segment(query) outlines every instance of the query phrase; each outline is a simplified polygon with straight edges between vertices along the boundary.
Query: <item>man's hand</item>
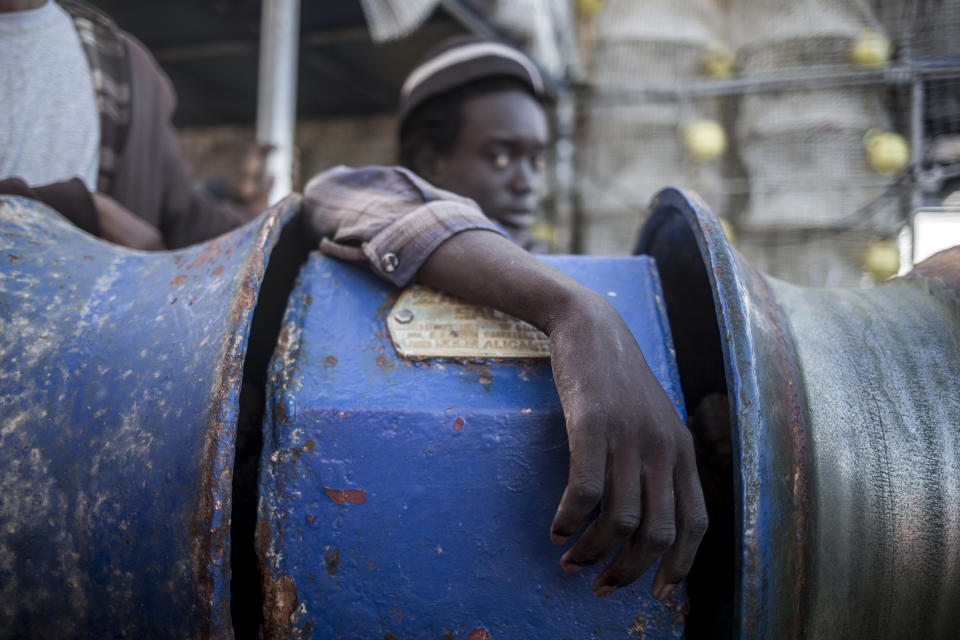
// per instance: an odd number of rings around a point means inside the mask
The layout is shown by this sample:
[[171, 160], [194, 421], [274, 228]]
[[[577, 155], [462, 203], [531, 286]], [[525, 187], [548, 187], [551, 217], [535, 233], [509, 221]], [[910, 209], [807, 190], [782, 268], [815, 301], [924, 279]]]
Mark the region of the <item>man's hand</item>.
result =
[[468, 231], [452, 236], [433, 253], [420, 270], [418, 281], [476, 303], [497, 308], [535, 325], [550, 337], [552, 368], [565, 415], [570, 451], [569, 480], [550, 531], [552, 540], [559, 545], [578, 531], [598, 504], [601, 513], [560, 560], [566, 570], [574, 571], [600, 561], [620, 546], [615, 557], [594, 582], [593, 590], [602, 597], [640, 577], [658, 559], [662, 559], [651, 589], [656, 598], [665, 599], [689, 571], [708, 522], [696, 468], [692, 438], [644, 358], [628, 327], [605, 298], [583, 287], [500, 236], [487, 231]]
[[638, 579], [661, 557], [661, 563], [653, 583], [653, 596], [665, 600], [690, 569], [706, 526], [706, 513], [695, 462], [692, 437], [652, 372], [624, 321], [601, 295], [584, 296], [587, 309], [575, 309], [556, 320], [549, 333], [554, 376], [565, 414], [571, 458], [568, 483], [551, 528], [551, 539], [559, 545], [580, 529], [598, 504], [601, 513], [560, 560], [567, 571], [579, 571], [582, 567], [599, 562], [620, 546], [619, 552], [593, 583], [593, 592], [602, 597]]
[[157, 229], [131, 212], [109, 196], [101, 193], [92, 193], [99, 221], [101, 236], [106, 240], [118, 244], [140, 250], [164, 250], [163, 238]]

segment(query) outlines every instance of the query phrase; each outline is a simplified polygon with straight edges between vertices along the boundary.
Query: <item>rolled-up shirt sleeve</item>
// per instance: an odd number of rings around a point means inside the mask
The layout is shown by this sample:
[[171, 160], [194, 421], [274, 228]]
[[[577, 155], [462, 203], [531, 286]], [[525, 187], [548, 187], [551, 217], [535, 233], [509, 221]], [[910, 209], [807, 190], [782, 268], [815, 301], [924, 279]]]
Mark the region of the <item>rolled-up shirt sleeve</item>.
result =
[[320, 249], [325, 253], [345, 260], [368, 263], [376, 275], [398, 286], [405, 286], [411, 282], [422, 265], [437, 247], [456, 233], [468, 230], [487, 230], [504, 235], [501, 229], [483, 214], [473, 201], [435, 187], [405, 168], [376, 166], [356, 169], [340, 166], [317, 175], [306, 184], [304, 204], [314, 229], [320, 235]]

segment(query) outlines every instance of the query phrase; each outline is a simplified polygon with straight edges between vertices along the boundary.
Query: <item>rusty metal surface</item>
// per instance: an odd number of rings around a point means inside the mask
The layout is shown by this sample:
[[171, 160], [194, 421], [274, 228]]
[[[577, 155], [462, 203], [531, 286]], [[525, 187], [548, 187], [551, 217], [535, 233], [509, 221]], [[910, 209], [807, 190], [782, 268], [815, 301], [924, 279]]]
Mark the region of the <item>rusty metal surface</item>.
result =
[[[589, 588], [598, 568], [567, 575], [558, 564], [562, 549], [549, 542], [549, 526], [566, 481], [568, 456], [561, 408], [548, 361], [444, 358], [410, 360], [399, 357], [388, 337], [386, 318], [396, 301], [397, 291], [363, 270], [316, 254], [305, 266], [291, 299], [271, 369], [260, 483], [261, 509], [257, 542], [264, 594], [264, 635], [268, 638], [532, 638], [680, 638], [683, 634], [683, 589], [663, 604], [650, 596], [651, 571], [632, 586], [599, 600]], [[548, 262], [605, 296], [623, 313], [654, 371], [682, 413], [683, 405], [654, 264], [647, 257], [601, 258], [551, 256]]]
[[808, 476], [815, 499], [811, 516], [814, 540], [805, 633], [813, 638], [954, 638], [960, 625], [960, 483], [960, 321], [942, 300], [910, 281], [899, 280], [868, 290], [802, 290], [780, 282], [772, 283], [795, 336], [811, 424], [811, 446], [815, 462]]
[[[760, 274], [730, 246], [714, 216], [699, 198], [670, 188], [656, 197], [637, 248], [658, 258], [672, 326], [675, 314], [700, 312], [706, 335], [715, 330], [723, 357], [725, 390], [730, 401], [736, 514], [737, 564], [733, 635], [739, 638], [953, 638], [960, 623], [960, 567], [960, 318], [956, 304], [956, 283], [960, 281], [960, 262], [956, 248], [918, 266], [912, 275], [869, 290], [818, 290], [795, 287]], [[687, 283], [696, 276], [709, 285], [709, 297], [690, 301]], [[683, 377], [685, 342], [699, 339], [692, 330], [675, 337]], [[692, 388], [712, 390], [719, 382], [689, 381]], [[713, 307], [715, 322], [703, 319]]]
[[[690, 314], [698, 316], [698, 326], [688, 329], [683, 337], [675, 335], [678, 352], [684, 350], [681, 340], [699, 340], [701, 335], [717, 335], [722, 353], [727, 395], [730, 401], [736, 507], [737, 548], [739, 573], [735, 578], [734, 635], [745, 638], [798, 638], [805, 609], [807, 554], [809, 539], [807, 473], [809, 462], [805, 413], [797, 383], [798, 369], [788, 329], [764, 279], [727, 242], [717, 219], [697, 195], [671, 189], [660, 192], [651, 205], [651, 214], [642, 231], [637, 251], [654, 256], [664, 277], [663, 282], [669, 315]], [[690, 300], [687, 280], [699, 274], [709, 286], [705, 300]]]
[[0, 403], [0, 637], [87, 637], [232, 638], [229, 605], [229, 522], [237, 401], [249, 323], [269, 253], [283, 224], [292, 216], [299, 202], [293, 198], [238, 230], [202, 244], [172, 252], [143, 253], [108, 244], [81, 232], [51, 210], [24, 198], [1, 198], [0, 203]]

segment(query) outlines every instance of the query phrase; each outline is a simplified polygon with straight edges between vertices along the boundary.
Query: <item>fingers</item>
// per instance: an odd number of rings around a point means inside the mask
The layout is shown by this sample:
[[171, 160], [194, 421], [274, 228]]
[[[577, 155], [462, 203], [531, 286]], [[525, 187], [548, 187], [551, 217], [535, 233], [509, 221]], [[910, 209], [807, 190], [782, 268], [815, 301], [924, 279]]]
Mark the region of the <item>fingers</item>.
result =
[[676, 510], [677, 514], [677, 535], [674, 543], [664, 556], [653, 582], [652, 591], [656, 598], [662, 600], [668, 597], [676, 586], [689, 572], [696, 556], [697, 549], [707, 529], [708, 519], [701, 486], [692, 456], [683, 455], [677, 467], [675, 478], [677, 490]]
[[578, 530], [602, 498], [605, 484], [607, 448], [604, 441], [588, 434], [589, 429], [574, 429], [569, 431], [570, 455], [570, 466], [568, 482], [553, 522], [551, 526], [551, 539], [556, 544], [561, 544]]
[[599, 596], [607, 596], [616, 589], [632, 582], [645, 573], [674, 543], [676, 533], [675, 524], [675, 504], [673, 482], [669, 473], [663, 473], [661, 469], [652, 469], [644, 477], [644, 507], [642, 521], [633, 536], [627, 540], [608, 567], [594, 581], [593, 590]]
[[639, 578], [660, 558], [660, 565], [652, 585], [652, 593], [659, 601], [668, 598], [679, 583], [689, 572], [708, 523], [702, 492], [692, 455], [682, 448], [672, 475], [655, 469], [645, 475], [643, 518], [639, 529], [621, 548], [610, 564], [595, 580], [593, 587], [596, 596], [605, 596]]
[[[636, 580], [659, 560], [661, 565], [653, 587], [655, 597], [665, 599], [689, 570], [706, 527], [706, 513], [694, 459], [692, 437], [640, 353], [631, 337], [619, 334], [621, 321], [608, 324], [588, 322], [587, 328], [555, 323], [550, 331], [554, 375], [567, 420], [571, 459], [568, 483], [551, 527], [551, 539], [559, 545], [580, 530], [602, 499], [602, 512], [560, 560], [565, 570], [574, 571], [605, 558], [620, 546], [609, 566], [602, 571], [594, 583], [594, 592], [601, 597]], [[603, 362], [582, 360], [584, 341], [596, 338], [599, 345], [593, 352], [617, 355]]]
[[574, 571], [602, 560], [626, 539], [632, 536], [641, 523], [643, 498], [642, 469], [638, 449], [634, 447], [624, 447], [613, 452], [608, 491], [606, 495], [602, 512], [572, 547], [562, 557], [561, 562], [565, 570]]

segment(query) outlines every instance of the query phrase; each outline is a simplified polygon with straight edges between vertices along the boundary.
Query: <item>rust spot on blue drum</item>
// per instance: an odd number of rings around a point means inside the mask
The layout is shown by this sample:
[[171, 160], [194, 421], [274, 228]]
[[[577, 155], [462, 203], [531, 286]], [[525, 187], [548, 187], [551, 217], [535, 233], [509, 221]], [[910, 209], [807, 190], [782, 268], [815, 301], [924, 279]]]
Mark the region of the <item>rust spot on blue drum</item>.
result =
[[340, 552], [339, 548], [335, 547], [328, 550], [325, 555], [326, 561], [326, 572], [333, 577], [337, 575], [340, 562]]
[[352, 489], [341, 490], [324, 487], [324, 491], [329, 498], [337, 504], [342, 505], [347, 503], [362, 504], [366, 501], [367, 496], [366, 492], [362, 490]]
[[298, 602], [298, 594], [296, 585], [291, 575], [283, 574], [275, 578], [265, 576], [264, 584], [263, 623], [264, 638], [268, 639], [292, 637], [293, 618]]

